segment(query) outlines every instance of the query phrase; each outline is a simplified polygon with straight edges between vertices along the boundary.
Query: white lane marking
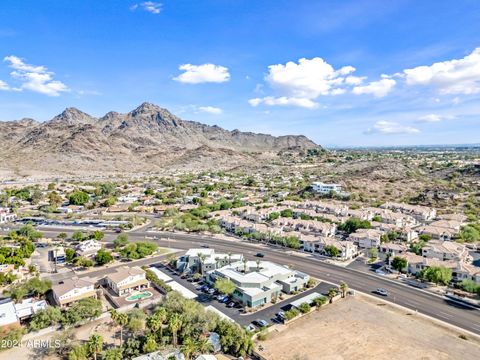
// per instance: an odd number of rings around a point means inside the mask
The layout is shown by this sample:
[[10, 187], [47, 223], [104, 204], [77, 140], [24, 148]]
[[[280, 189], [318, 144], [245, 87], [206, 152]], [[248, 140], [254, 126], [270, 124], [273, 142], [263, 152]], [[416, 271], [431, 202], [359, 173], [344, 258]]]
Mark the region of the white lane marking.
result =
[[472, 324], [472, 327], [476, 329], [480, 330], [480, 325], [474, 324]]
[[439, 313], [444, 315], [438, 315], [445, 318], [451, 318], [452, 316], [452, 315], [441, 311]]

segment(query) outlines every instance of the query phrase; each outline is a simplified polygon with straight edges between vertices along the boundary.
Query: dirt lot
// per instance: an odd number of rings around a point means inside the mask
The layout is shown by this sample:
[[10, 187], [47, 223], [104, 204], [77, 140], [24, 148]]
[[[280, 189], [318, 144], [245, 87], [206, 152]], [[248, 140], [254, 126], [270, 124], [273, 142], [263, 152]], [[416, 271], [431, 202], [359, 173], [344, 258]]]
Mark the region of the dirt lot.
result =
[[458, 337], [460, 333], [441, 326], [423, 317], [389, 305], [379, 306], [379, 301], [366, 297], [357, 296], [330, 305], [290, 324], [283, 331], [270, 333], [266, 340], [257, 343], [265, 348], [260, 353], [268, 359], [283, 360], [303, 360], [326, 359], [330, 360], [351, 359], [436, 359], [458, 359], [467, 360], [480, 359], [480, 342], [469, 337], [467, 341]]

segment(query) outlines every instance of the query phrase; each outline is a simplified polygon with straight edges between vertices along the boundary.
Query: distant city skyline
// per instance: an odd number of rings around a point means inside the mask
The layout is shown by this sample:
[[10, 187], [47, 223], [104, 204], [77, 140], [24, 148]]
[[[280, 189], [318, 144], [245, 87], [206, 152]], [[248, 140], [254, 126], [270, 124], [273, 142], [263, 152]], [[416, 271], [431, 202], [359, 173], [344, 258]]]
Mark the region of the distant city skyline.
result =
[[5, 0], [0, 6], [0, 120], [15, 120], [28, 117], [43, 121], [50, 119], [68, 107], [75, 107], [94, 116], [102, 116], [109, 111], [127, 112], [146, 100], [164, 107], [181, 118], [223, 127], [276, 135], [303, 134], [320, 145], [342, 147], [457, 144], [478, 143], [480, 129], [480, 4], [474, 1], [423, 1], [403, 0], [388, 2], [378, 0], [350, 1], [201, 1], [86, 1], [48, 2], [28, 0]]

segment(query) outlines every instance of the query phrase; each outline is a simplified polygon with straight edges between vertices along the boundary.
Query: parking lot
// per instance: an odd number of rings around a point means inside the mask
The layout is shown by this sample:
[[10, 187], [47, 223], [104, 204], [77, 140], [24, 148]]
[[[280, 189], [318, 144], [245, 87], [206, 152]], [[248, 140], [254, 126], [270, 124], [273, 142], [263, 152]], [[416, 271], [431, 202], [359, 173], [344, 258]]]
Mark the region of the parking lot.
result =
[[315, 287], [270, 306], [264, 308], [254, 313], [244, 313], [244, 308], [238, 306], [233, 308], [227, 307], [227, 303], [223, 303], [217, 300], [216, 298], [218, 294], [210, 294], [199, 289], [202, 283], [189, 281], [187, 279], [183, 279], [177, 274], [164, 264], [159, 264], [156, 267], [173, 278], [173, 280], [179, 283], [197, 295], [196, 300], [203, 305], [208, 306], [210, 305], [238, 323], [243, 327], [247, 326], [257, 319], [261, 319], [266, 321], [271, 324], [277, 321], [275, 314], [281, 311], [285, 311], [290, 308], [289, 304], [294, 301], [307, 295], [313, 292], [317, 292], [326, 295], [329, 289], [335, 286], [324, 282], [319, 282], [316, 287]]

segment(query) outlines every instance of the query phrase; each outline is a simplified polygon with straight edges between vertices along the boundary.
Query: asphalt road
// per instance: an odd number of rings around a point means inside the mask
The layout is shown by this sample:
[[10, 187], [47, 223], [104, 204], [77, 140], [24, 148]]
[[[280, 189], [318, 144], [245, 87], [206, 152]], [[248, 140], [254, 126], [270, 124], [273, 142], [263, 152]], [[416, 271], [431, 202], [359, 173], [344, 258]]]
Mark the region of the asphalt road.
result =
[[[281, 264], [285, 264], [319, 279], [336, 284], [346, 282], [351, 289], [376, 296], [383, 300], [388, 301], [429, 316], [466, 330], [480, 335], [480, 310], [473, 308], [424, 291], [371, 274], [323, 262], [313, 256], [305, 254], [297, 255], [293, 252], [280, 248], [274, 248], [238, 240], [226, 240], [213, 238], [206, 236], [175, 233], [155, 233], [142, 230], [128, 233], [129, 239], [133, 241], [145, 241], [147, 237], [161, 246], [184, 250], [206, 244], [218, 251], [225, 252], [243, 253], [247, 258], [253, 258], [257, 252], [265, 253], [265, 260], [270, 260]], [[373, 293], [376, 288], [384, 288], [389, 292], [389, 297], [382, 297]], [[48, 230], [40, 229], [48, 236], [54, 236], [63, 230], [52, 229]], [[159, 261], [160, 257], [156, 259], [145, 259], [141, 265], [151, 264]], [[110, 242], [117, 234], [107, 233], [104, 242]], [[103, 271], [108, 272], [108, 269], [101, 269], [96, 275], [101, 275]], [[153, 236], [159, 237], [154, 241]]]
[[[160, 245], [180, 249], [188, 249], [206, 244], [219, 251], [226, 252], [242, 253], [247, 257], [253, 258], [258, 251], [265, 254], [265, 260], [270, 260], [282, 264], [286, 264], [296, 269], [307, 273], [326, 282], [337, 284], [345, 281], [351, 289], [370, 294], [382, 299], [405, 307], [480, 335], [480, 310], [466, 306], [436, 295], [371, 274], [326, 263], [308, 254], [297, 255], [293, 252], [237, 240], [224, 240], [201, 236], [171, 233], [165, 234], [158, 233], [160, 240], [155, 241]], [[372, 293], [375, 289], [380, 287], [386, 289], [389, 293], [389, 297], [383, 297]], [[137, 236], [143, 239], [147, 236], [152, 237], [153, 233], [146, 232], [136, 234], [130, 237], [133, 241]], [[168, 242], [165, 237], [170, 238]]]

